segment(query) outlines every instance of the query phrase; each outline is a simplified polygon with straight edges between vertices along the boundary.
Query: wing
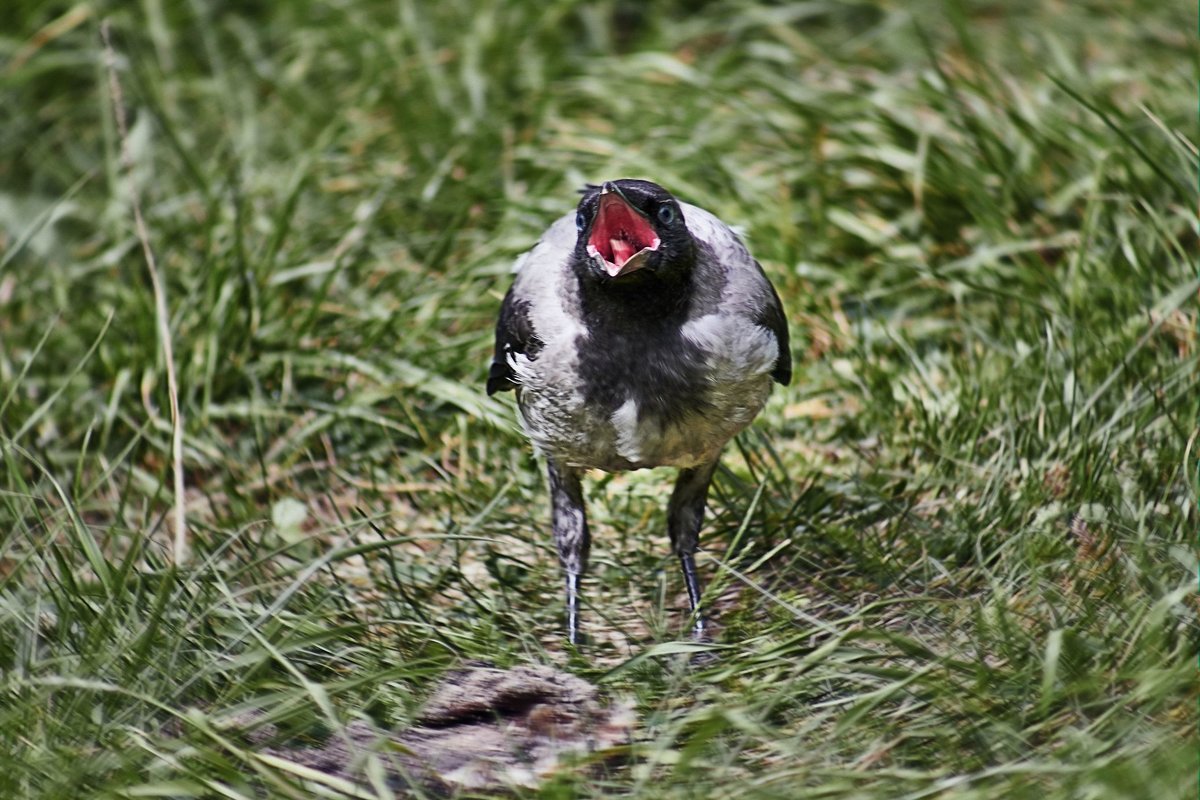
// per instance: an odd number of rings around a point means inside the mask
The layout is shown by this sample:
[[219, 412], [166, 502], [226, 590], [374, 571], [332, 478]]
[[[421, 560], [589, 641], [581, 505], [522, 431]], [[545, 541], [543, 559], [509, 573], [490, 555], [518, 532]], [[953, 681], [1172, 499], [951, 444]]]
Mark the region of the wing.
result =
[[792, 362], [787, 322], [779, 296], [768, 280], [767, 284], [770, 290], [770, 298], [763, 308], [758, 323], [772, 331], [776, 338], [779, 350], [777, 359], [771, 373], [773, 380], [782, 385], [789, 385], [792, 375]]
[[[792, 363], [787, 319], [779, 296], [760, 265], [750, 254], [738, 234], [718, 218], [705, 210], [689, 204], [682, 204], [689, 229], [698, 240], [704, 242], [712, 251], [714, 268], [720, 264], [721, 276], [709, 275], [705, 280], [721, 284], [719, 298], [709, 300], [728, 308], [734, 308], [757, 324], [771, 331], [777, 341], [778, 353], [771, 372], [772, 380], [786, 386], [792, 378]], [[715, 305], [703, 310], [709, 312], [717, 310]]]
[[513, 390], [519, 385], [511, 363], [514, 356], [522, 355], [531, 360], [537, 356], [545, 344], [544, 336], [573, 330], [569, 293], [560, 289], [565, 263], [575, 244], [575, 216], [573, 212], [558, 219], [543, 235], [534, 248], [519, 257], [514, 266], [514, 282], [504, 298], [496, 328], [494, 357], [489, 369], [486, 389], [489, 396], [501, 391]]
[[517, 385], [510, 360], [511, 356], [519, 354], [532, 358], [542, 346], [535, 335], [529, 317], [529, 302], [515, 297], [515, 284], [507, 293], [502, 304], [496, 329], [494, 357], [489, 369], [486, 387], [487, 394], [491, 396], [497, 392], [515, 389]]

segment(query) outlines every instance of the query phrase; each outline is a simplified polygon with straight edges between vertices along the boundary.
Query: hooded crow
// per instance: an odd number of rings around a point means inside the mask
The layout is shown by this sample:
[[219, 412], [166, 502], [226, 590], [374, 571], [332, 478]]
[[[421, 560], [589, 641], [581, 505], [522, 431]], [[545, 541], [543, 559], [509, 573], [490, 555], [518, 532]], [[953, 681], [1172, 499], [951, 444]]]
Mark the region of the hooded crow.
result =
[[773, 381], [786, 385], [792, 376], [787, 324], [778, 294], [737, 235], [709, 211], [681, 202], [655, 182], [623, 179], [585, 188], [575, 214], [559, 218], [514, 268], [515, 279], [501, 306], [486, 392], [515, 390], [524, 430], [547, 462], [554, 541], [566, 576], [568, 640], [578, 642], [580, 579], [586, 569], [590, 543], [581, 480], [584, 470], [620, 471], [662, 466], [680, 468], [669, 504], [667, 526], [673, 550], [680, 561], [693, 614], [696, 638], [705, 636], [694, 557], [704, 513], [708, 488], [724, 445], [755, 418], [767, 400]]

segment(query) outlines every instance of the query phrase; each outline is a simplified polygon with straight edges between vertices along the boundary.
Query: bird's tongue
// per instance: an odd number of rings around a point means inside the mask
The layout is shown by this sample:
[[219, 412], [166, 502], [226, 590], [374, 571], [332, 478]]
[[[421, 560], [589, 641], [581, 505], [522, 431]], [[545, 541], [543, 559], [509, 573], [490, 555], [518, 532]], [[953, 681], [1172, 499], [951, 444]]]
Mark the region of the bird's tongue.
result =
[[604, 269], [611, 278], [634, 271], [644, 264], [646, 258], [642, 254], [656, 250], [660, 243], [659, 238], [645, 218], [635, 210], [616, 191], [601, 195], [599, 209], [588, 240], [588, 254], [602, 260]]
[[609, 243], [613, 257], [612, 261], [619, 265], [623, 265], [638, 251], [633, 245], [623, 239], [611, 239]]

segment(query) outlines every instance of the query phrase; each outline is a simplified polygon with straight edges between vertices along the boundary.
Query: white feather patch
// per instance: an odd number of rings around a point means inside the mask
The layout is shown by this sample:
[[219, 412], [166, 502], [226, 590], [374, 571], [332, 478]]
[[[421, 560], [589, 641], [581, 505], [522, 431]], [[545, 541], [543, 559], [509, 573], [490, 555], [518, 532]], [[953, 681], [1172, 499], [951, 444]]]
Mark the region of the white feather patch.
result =
[[638, 429], [638, 421], [639, 411], [636, 402], [632, 399], [628, 399], [612, 413], [611, 420], [615, 435], [617, 454], [631, 462], [638, 462], [642, 459], [641, 450], [641, 444]]

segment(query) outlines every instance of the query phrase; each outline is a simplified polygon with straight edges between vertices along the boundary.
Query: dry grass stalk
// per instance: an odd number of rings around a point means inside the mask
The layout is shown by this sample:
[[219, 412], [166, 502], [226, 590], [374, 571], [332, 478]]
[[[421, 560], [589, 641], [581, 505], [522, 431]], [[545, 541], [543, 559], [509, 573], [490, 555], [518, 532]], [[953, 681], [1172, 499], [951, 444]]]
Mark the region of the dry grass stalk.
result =
[[[140, 242], [152, 285], [155, 304], [158, 335], [166, 366], [172, 430], [171, 450], [174, 496], [174, 559], [177, 565], [185, 563], [188, 556], [188, 544], [182, 449], [182, 434], [183, 428], [178, 399], [179, 395], [166, 296], [142, 211], [138, 191], [131, 184], [130, 197], [136, 232]], [[132, 168], [132, 159], [128, 145], [128, 128], [124, 107], [123, 94], [116, 68], [116, 55], [111, 41], [109, 20], [105, 20], [101, 26], [110, 96], [120, 144], [120, 169], [128, 177]]]

